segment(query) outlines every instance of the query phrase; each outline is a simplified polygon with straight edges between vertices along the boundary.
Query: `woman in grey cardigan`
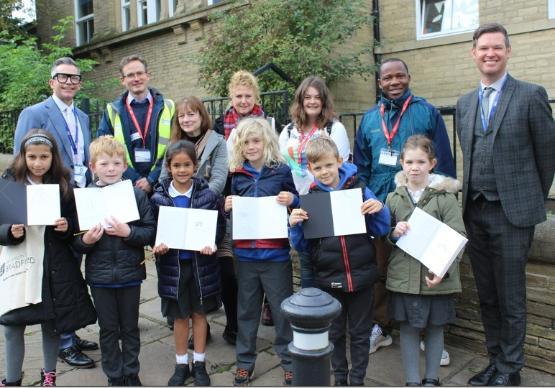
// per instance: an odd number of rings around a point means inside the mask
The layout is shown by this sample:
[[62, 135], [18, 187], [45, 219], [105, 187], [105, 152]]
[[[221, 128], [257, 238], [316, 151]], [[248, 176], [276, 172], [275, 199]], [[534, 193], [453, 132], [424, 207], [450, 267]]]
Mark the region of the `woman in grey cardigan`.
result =
[[[182, 140], [188, 140], [195, 144], [198, 164], [195, 176], [204, 178], [208, 182], [209, 188], [217, 194], [223, 194], [228, 174], [228, 164], [226, 142], [223, 136], [211, 129], [211, 121], [208, 113], [204, 105], [197, 97], [192, 96], [185, 98], [177, 104], [175, 118], [172, 124], [170, 143]], [[226, 235], [218, 248], [217, 255], [219, 259], [220, 267], [222, 291], [221, 295], [225, 310], [227, 322], [223, 337], [228, 343], [235, 345], [237, 329], [237, 282], [233, 265], [231, 242], [229, 235], [226, 230]], [[164, 163], [159, 180], [161, 182], [170, 176]], [[207, 341], [211, 338], [209, 328]], [[188, 344], [192, 346], [192, 340]]]

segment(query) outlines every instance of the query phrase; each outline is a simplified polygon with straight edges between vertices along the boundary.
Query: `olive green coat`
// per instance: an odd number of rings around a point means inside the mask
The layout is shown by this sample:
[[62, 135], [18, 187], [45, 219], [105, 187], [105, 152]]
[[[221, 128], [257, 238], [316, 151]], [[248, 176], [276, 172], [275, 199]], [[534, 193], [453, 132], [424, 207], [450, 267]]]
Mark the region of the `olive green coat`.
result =
[[[459, 276], [458, 259], [453, 263], [441, 283], [432, 289], [427, 287], [425, 280], [428, 270], [417, 260], [397, 247], [395, 245], [389, 258], [386, 285], [388, 290], [402, 293], [428, 295], [447, 294], [461, 292], [461, 285]], [[466, 235], [460, 207], [454, 193], [459, 192], [460, 182], [452, 178], [431, 174], [430, 184], [425, 190], [416, 206], [449, 226], [461, 234]], [[397, 186], [396, 190], [388, 195], [386, 202], [391, 212], [392, 220], [391, 225], [395, 226], [399, 222], [408, 220], [415, 207], [407, 188], [407, 179], [401, 170], [395, 177]]]

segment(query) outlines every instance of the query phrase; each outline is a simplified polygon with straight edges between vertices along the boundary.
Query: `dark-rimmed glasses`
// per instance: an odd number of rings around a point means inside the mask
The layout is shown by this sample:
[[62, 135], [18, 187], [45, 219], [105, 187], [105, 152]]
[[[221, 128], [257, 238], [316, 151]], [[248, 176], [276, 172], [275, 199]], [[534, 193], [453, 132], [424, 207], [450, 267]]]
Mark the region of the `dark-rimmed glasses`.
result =
[[71, 84], [79, 84], [81, 81], [81, 75], [73, 74], [60, 73], [56, 73], [52, 78], [52, 79], [56, 79], [58, 82], [63, 83], [67, 83], [69, 79]]

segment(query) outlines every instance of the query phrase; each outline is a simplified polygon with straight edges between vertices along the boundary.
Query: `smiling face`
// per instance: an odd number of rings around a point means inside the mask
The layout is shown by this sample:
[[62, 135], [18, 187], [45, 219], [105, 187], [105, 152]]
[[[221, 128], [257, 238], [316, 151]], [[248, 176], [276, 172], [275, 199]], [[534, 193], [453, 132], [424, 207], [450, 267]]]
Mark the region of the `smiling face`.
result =
[[307, 116], [312, 123], [318, 118], [322, 111], [322, 102], [320, 94], [317, 89], [311, 86], [307, 88], [303, 98], [303, 108]]
[[133, 97], [138, 98], [143, 98], [147, 95], [148, 91], [149, 75], [147, 72], [143, 63], [137, 60], [135, 60], [126, 64], [122, 69], [121, 84], [130, 92]]
[[185, 152], [180, 152], [174, 155], [173, 155], [168, 165], [168, 170], [172, 177], [174, 186], [178, 191], [182, 192], [186, 192], [191, 187], [192, 181], [191, 179], [194, 175], [196, 166], [194, 162], [189, 155]]
[[105, 153], [101, 153], [94, 162], [90, 162], [89, 166], [91, 170], [98, 178], [101, 184], [107, 185], [115, 183], [120, 181], [123, 173], [126, 169], [127, 165], [123, 155], [114, 154], [112, 157]]
[[402, 62], [396, 61], [383, 63], [380, 69], [380, 74], [379, 85], [383, 93], [387, 98], [392, 100], [401, 97], [409, 87], [410, 81], [410, 76]]
[[341, 158], [337, 158], [332, 154], [326, 154], [319, 158], [317, 161], [308, 163], [308, 167], [309, 171], [313, 174], [315, 178], [323, 184], [331, 188], [336, 188], [339, 183], [339, 168], [342, 162]]
[[31, 144], [25, 147], [25, 160], [29, 176], [34, 183], [42, 183], [44, 175], [49, 171], [52, 164], [52, 154], [50, 146], [43, 144]]
[[505, 36], [500, 32], [493, 32], [489, 33], [484, 33], [477, 39], [475, 47], [473, 47], [471, 51], [473, 59], [477, 66], [482, 76], [482, 80], [484, 84], [488, 85], [500, 79], [505, 74], [507, 66], [511, 53], [511, 47], [506, 47]]
[[250, 135], [245, 140], [242, 148], [243, 150], [243, 157], [254, 167], [258, 170], [263, 167], [264, 161], [264, 141], [261, 135]]
[[80, 71], [76, 66], [68, 64], [61, 64], [56, 67], [55, 72], [57, 74], [64, 74], [68, 75], [66, 82], [62, 82], [58, 81], [57, 77], [49, 80], [49, 84], [54, 94], [61, 100], [68, 105], [72, 105], [71, 104], [75, 96], [81, 87], [81, 82], [75, 84], [71, 83], [70, 76], [73, 75], [80, 75]]
[[235, 109], [239, 115], [244, 116], [249, 115], [252, 111], [254, 107], [255, 103], [255, 94], [254, 90], [250, 87], [242, 85], [237, 85], [233, 90], [231, 97], [231, 101], [232, 105]]
[[201, 131], [202, 117], [198, 111], [194, 111], [186, 107], [178, 113], [178, 122], [180, 127], [188, 136], [192, 137], [196, 137], [200, 135]]
[[436, 164], [436, 159], [431, 159], [425, 151], [420, 148], [413, 148], [411, 149], [406, 149], [401, 160], [401, 165], [408, 180], [408, 185], [412, 190], [425, 188], [427, 186], [430, 172]]

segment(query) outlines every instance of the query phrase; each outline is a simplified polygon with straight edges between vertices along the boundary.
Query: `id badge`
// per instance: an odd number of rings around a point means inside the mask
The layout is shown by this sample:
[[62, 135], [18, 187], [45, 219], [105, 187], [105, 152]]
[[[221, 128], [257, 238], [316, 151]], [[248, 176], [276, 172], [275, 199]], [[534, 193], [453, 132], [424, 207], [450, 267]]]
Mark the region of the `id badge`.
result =
[[74, 180], [77, 186], [81, 188], [86, 186], [86, 177], [87, 167], [86, 167], [82, 165], [74, 165]]
[[150, 162], [151, 160], [151, 153], [149, 149], [142, 148], [139, 148], [135, 149], [135, 162]]
[[381, 149], [379, 159], [379, 164], [389, 166], [396, 166], [400, 155], [398, 151], [386, 149], [384, 148], [385, 149]]

